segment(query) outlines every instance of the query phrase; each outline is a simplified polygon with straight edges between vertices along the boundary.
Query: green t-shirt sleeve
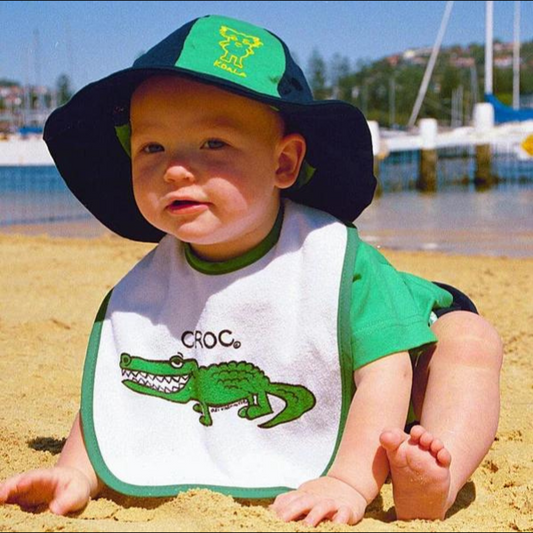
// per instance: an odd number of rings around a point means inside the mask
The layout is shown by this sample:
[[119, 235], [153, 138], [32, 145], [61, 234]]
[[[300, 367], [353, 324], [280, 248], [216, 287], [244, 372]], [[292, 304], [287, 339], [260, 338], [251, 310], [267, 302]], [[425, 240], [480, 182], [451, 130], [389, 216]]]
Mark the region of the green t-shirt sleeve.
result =
[[451, 305], [452, 295], [429, 281], [410, 274], [398, 272], [378, 250], [359, 240], [352, 287], [352, 299], [350, 316], [353, 363], [354, 370], [385, 356], [404, 351], [410, 351], [437, 340], [429, 326], [430, 313], [434, 309]]

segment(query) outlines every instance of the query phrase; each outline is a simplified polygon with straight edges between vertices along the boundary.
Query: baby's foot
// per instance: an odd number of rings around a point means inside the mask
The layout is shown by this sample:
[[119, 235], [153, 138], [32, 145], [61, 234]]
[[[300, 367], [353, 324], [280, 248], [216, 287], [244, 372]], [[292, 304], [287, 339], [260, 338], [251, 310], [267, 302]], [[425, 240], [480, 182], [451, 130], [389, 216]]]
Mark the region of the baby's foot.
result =
[[380, 437], [381, 444], [386, 451], [390, 465], [394, 500], [397, 518], [401, 520], [420, 519], [444, 519], [445, 513], [453, 502], [449, 502], [450, 490], [450, 471], [451, 455], [440, 440], [435, 438], [421, 426], [414, 426], [409, 435], [398, 429], [383, 432]]

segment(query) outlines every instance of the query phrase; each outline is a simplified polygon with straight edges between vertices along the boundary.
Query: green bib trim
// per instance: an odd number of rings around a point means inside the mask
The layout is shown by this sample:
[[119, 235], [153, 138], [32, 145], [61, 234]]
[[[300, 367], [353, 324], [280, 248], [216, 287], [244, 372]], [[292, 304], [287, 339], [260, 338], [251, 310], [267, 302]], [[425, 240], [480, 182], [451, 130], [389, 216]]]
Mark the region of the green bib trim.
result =
[[359, 240], [356, 227], [347, 226], [347, 244], [340, 287], [338, 314], [338, 346], [340, 362], [342, 385], [342, 402], [340, 426], [333, 454], [323, 474], [326, 475], [334, 462], [344, 431], [348, 414], [355, 391], [355, 384], [353, 378], [353, 360], [351, 334], [350, 312], [352, 303], [351, 297], [352, 293], [353, 275]]

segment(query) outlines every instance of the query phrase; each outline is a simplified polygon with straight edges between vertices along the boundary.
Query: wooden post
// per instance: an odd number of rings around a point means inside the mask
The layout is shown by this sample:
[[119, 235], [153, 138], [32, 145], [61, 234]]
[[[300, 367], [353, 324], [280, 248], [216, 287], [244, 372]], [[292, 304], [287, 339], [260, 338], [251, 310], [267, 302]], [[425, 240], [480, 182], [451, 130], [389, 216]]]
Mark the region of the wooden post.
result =
[[494, 178], [492, 174], [491, 155], [491, 148], [487, 138], [494, 127], [494, 109], [491, 103], [477, 103], [474, 109], [474, 126], [476, 135], [478, 139], [476, 146], [476, 164], [474, 180], [475, 185], [481, 188], [486, 188], [492, 186], [494, 182]]
[[480, 144], [476, 146], [476, 165], [474, 181], [475, 185], [483, 188], [490, 187], [494, 184], [494, 181], [492, 173], [491, 156], [491, 148], [490, 144]]
[[437, 153], [436, 148], [432, 150], [422, 150], [420, 160], [419, 177], [417, 183], [417, 189], [424, 192], [435, 192], [437, 189]]
[[438, 160], [436, 147], [437, 131], [437, 121], [434, 119], [422, 119], [419, 124], [421, 141], [421, 152], [419, 174], [416, 186], [418, 190], [426, 192], [435, 192], [437, 189], [437, 160]]

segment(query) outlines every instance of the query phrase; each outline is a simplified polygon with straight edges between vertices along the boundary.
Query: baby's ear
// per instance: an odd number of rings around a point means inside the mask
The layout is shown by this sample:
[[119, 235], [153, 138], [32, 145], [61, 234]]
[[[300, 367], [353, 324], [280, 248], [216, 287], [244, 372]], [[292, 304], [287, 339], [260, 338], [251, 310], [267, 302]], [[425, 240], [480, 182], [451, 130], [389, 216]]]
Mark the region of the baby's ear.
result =
[[279, 146], [278, 167], [276, 173], [276, 186], [281, 189], [286, 189], [292, 186], [295, 182], [299, 174], [300, 168], [304, 159], [306, 151], [306, 142], [303, 136], [298, 133], [291, 133], [282, 138]]

